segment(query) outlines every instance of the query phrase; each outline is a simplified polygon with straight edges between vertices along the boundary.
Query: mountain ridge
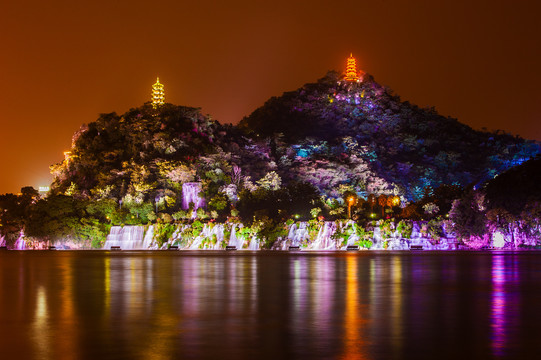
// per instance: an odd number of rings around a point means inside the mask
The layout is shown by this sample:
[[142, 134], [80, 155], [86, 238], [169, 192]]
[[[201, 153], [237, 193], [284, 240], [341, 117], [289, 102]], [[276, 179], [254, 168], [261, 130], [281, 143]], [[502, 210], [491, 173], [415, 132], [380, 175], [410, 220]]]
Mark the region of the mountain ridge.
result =
[[180, 196], [177, 181], [203, 181], [206, 196], [211, 198], [228, 186], [235, 185], [238, 191], [274, 172], [285, 182], [298, 181], [310, 183], [325, 197], [338, 198], [347, 190], [365, 198], [370, 194], [400, 195], [404, 200], [419, 200], [428, 189], [445, 185], [479, 184], [541, 152], [539, 143], [500, 133], [491, 133], [475, 130], [455, 119], [440, 115], [432, 108], [420, 108], [402, 100], [388, 88], [377, 83], [370, 74], [365, 74], [360, 82], [347, 82], [336, 72], [332, 71], [315, 83], [308, 83], [298, 89], [270, 99], [236, 125], [223, 125], [207, 116], [202, 115], [199, 109], [168, 104], [155, 109], [149, 103], [122, 114], [102, 114], [98, 120], [82, 127], [75, 137], [71, 154], [62, 163], [51, 166], [54, 177], [52, 188], [54, 193], [72, 193], [94, 198], [108, 189], [111, 196], [120, 199], [129, 194], [152, 201], [156, 193], [176, 193], [176, 202]]

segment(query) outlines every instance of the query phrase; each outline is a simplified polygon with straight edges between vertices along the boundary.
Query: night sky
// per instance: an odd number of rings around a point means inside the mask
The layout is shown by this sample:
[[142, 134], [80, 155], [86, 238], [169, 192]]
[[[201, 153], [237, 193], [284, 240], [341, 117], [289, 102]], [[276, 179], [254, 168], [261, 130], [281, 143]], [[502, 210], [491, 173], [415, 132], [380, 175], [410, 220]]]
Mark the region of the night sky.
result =
[[357, 59], [359, 68], [373, 75], [378, 82], [388, 86], [404, 99], [421, 106], [434, 106], [441, 114], [454, 117], [475, 128], [500, 129], [530, 139], [541, 140], [540, 110], [541, 98], [541, 32], [538, 24], [541, 2], [533, 0], [505, 1], [403, 1], [399, 0], [359, 1], [208, 1], [118, 1], [28, 0], [2, 2], [0, 9], [1, 52], [0, 57], [0, 193], [17, 192], [23, 186], [47, 185], [51, 181], [48, 166], [63, 160], [63, 152], [70, 147], [72, 134], [83, 124], [96, 120], [100, 113], [114, 112], [122, 113], [149, 100], [151, 87], [158, 75], [165, 86], [166, 101], [174, 104], [198, 107], [221, 123], [236, 123], [270, 98], [317, 80], [333, 69], [343, 71], [350, 51]]

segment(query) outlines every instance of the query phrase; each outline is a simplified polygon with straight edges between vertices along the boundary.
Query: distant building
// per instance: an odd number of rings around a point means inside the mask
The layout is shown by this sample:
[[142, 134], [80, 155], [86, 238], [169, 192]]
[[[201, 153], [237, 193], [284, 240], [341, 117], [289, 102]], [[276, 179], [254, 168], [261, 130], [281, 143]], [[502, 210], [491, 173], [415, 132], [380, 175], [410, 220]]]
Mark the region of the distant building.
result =
[[358, 71], [357, 70], [356, 59], [350, 53], [350, 57], [347, 60], [345, 76], [345, 80], [350, 81], [354, 81], [356, 82], [360, 80], [360, 75]]
[[162, 106], [165, 102], [165, 100], [164, 85], [159, 82], [159, 76], [156, 83], [152, 86], [152, 88], [151, 99], [153, 108], [156, 109], [157, 107]]

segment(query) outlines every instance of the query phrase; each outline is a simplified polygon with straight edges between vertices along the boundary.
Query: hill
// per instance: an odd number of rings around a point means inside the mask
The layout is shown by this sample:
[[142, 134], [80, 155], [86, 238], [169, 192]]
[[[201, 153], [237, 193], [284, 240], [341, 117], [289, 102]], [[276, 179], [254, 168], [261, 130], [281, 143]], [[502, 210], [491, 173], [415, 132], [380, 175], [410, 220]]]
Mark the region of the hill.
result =
[[170, 209], [181, 209], [182, 183], [201, 182], [204, 197], [212, 205], [213, 200], [235, 202], [243, 189], [252, 191], [262, 185], [268, 188], [293, 183], [309, 183], [327, 198], [341, 198], [346, 193], [355, 193], [365, 198], [372, 194], [400, 195], [403, 200], [419, 200], [429, 190], [445, 184], [462, 186], [483, 182], [539, 153], [540, 144], [506, 134], [476, 131], [454, 119], [439, 115], [434, 109], [423, 109], [402, 100], [389, 89], [380, 85], [367, 73], [360, 82], [345, 81], [335, 71], [316, 82], [271, 99], [235, 126], [224, 126], [204, 115], [198, 109], [167, 104], [156, 110], [149, 103], [122, 114], [102, 114], [96, 121], [84, 126], [74, 135], [72, 148], [63, 162], [51, 167], [54, 178], [52, 193], [91, 199], [114, 199], [120, 203], [150, 204], [159, 203]]
[[506, 211], [515, 216], [524, 215], [523, 217], [533, 217], [525, 210], [537, 208], [538, 210], [541, 203], [541, 158], [537, 157], [513, 168], [512, 168], [491, 180], [483, 187], [486, 194], [486, 199], [488, 203], [488, 209], [501, 209]]
[[[195, 218], [239, 222], [249, 226], [255, 222], [267, 239], [283, 233], [285, 221], [317, 219], [333, 220], [354, 217], [361, 225], [379, 219], [389, 222], [389, 218], [413, 219], [446, 215], [454, 203], [450, 216], [456, 224], [465, 223], [464, 234], [470, 236], [470, 209], [477, 209], [474, 239], [485, 239], [486, 217], [500, 219], [503, 210], [524, 218], [520, 208], [524, 204], [538, 209], [536, 193], [533, 203], [524, 191], [513, 192], [517, 187], [534, 188], [539, 183], [537, 173], [522, 174], [524, 167], [502, 173], [540, 153], [540, 144], [499, 132], [476, 131], [454, 119], [441, 116], [433, 109], [422, 109], [402, 100], [389, 89], [378, 84], [367, 74], [358, 82], [345, 81], [337, 73], [331, 72], [317, 82], [271, 99], [236, 126], [219, 124], [195, 108], [165, 104], [156, 109], [149, 103], [121, 114], [103, 114], [94, 122], [82, 126], [72, 139], [72, 147], [61, 163], [51, 166], [54, 181], [47, 197], [41, 199], [34, 189], [23, 189], [21, 196], [9, 195], [0, 197], [0, 226], [0, 234], [11, 243], [18, 241], [22, 228], [27, 236], [39, 240], [77, 239], [101, 248], [111, 225], [155, 223], [157, 236], [161, 241], [168, 238], [176, 228], [171, 223], [189, 223]], [[485, 215], [480, 204], [484, 194], [467, 191], [459, 202], [452, 202], [463, 193], [461, 186], [484, 183], [486, 179], [495, 179], [486, 185], [488, 203], [493, 211]], [[503, 192], [520, 201], [516, 210], [509, 207], [509, 196], [499, 196]], [[404, 203], [422, 199], [413, 205]], [[511, 177], [515, 170], [518, 178]]]
[[[240, 122], [239, 128], [254, 139], [267, 139], [272, 146], [271, 155], [276, 162], [279, 174], [311, 182], [322, 191], [332, 195], [338, 185], [344, 185], [361, 194], [391, 192], [400, 194], [411, 200], [416, 200], [423, 196], [425, 188], [436, 188], [443, 184], [464, 186], [472, 183], [479, 184], [514, 166], [523, 162], [541, 151], [538, 143], [500, 132], [490, 132], [476, 131], [452, 118], [441, 116], [432, 108], [420, 108], [402, 100], [389, 89], [376, 83], [371, 75], [365, 74], [361, 82], [344, 81], [337, 72], [329, 72], [324, 78], [278, 97], [273, 97]], [[313, 178], [318, 173], [321, 179]]]

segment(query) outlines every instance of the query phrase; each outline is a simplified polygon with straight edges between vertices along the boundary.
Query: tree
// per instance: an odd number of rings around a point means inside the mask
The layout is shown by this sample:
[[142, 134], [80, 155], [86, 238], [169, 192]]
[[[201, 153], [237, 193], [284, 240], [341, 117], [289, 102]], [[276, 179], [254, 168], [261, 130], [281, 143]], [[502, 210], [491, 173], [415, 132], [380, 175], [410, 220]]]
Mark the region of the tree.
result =
[[387, 200], [388, 200], [386, 195], [382, 194], [380, 195], [379, 195], [377, 199], [378, 203], [381, 208], [381, 213], [382, 217], [384, 217], [384, 213], [385, 207], [387, 204]]
[[69, 196], [61, 195], [51, 195], [44, 199], [40, 200], [30, 209], [28, 220], [26, 223], [25, 232], [27, 236], [53, 240], [58, 240], [62, 238], [74, 238], [76, 234], [76, 230], [80, 225], [80, 219], [85, 216], [86, 203]]
[[452, 222], [452, 229], [455, 234], [467, 244], [473, 247], [477, 248], [488, 245], [490, 240], [487, 231], [487, 220], [485, 214], [484, 194], [471, 189], [465, 192], [462, 198], [454, 201], [449, 215]]
[[10, 243], [16, 240], [27, 222], [28, 211], [39, 198], [39, 192], [31, 187], [22, 187], [20, 195], [8, 194], [0, 195], [0, 235], [5, 236], [8, 243]]

